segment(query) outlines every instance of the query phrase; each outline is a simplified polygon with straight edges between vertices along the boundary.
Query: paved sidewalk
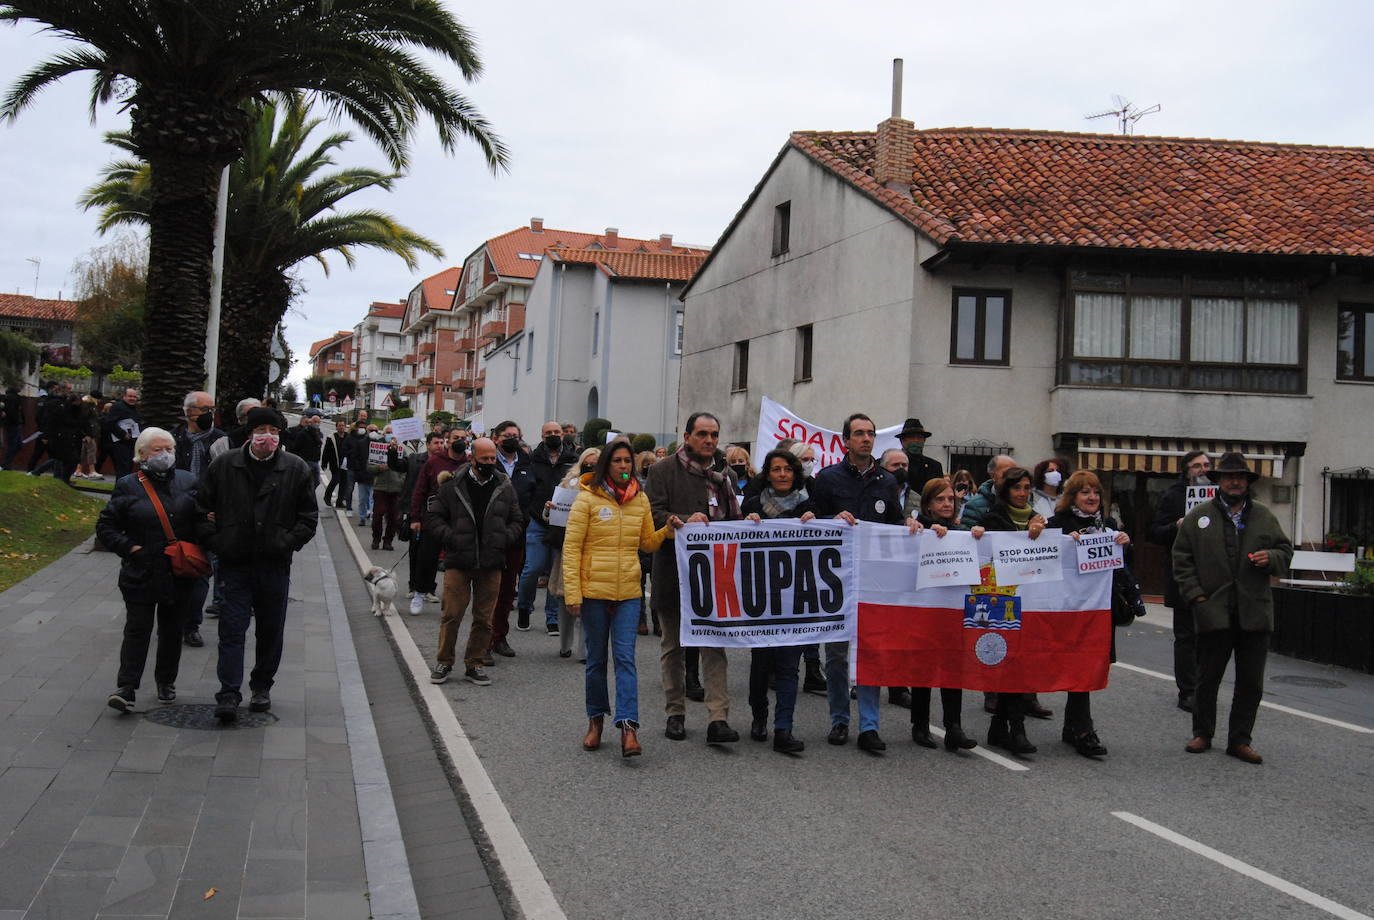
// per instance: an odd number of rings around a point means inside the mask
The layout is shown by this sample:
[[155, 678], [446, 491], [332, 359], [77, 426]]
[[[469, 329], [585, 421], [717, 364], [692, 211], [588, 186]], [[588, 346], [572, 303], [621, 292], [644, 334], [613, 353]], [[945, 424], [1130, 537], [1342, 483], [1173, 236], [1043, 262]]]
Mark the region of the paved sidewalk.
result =
[[[151, 653], [135, 713], [121, 715], [104, 704], [113, 687], [125, 611], [116, 585], [118, 558], [85, 545], [0, 596], [0, 919], [116, 917], [330, 918], [437, 916], [418, 901], [408, 852], [429, 841], [402, 839], [402, 825], [418, 826], [416, 797], [428, 797], [431, 810], [449, 819], [441, 838], [469, 848], [482, 877], [465, 882], [473, 912], [454, 916], [502, 915], [454, 796], [379, 630], [355, 639], [348, 620], [366, 616], [366, 600], [347, 555], [330, 558], [331, 515], [322, 515], [321, 533], [295, 558], [285, 651], [266, 724], [222, 730], [209, 715], [215, 689], [215, 620], [204, 623], [205, 648], [183, 648], [176, 705], [155, 703]], [[359, 674], [360, 668], [386, 685], [379, 699]], [[409, 767], [397, 783], [398, 761]]]

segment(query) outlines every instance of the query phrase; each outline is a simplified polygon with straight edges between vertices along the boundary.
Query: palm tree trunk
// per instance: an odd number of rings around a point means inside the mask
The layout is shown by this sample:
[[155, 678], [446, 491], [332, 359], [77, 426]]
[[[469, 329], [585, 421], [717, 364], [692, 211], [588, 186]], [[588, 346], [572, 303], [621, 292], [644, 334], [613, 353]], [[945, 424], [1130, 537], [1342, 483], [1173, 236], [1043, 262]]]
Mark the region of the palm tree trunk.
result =
[[292, 291], [289, 279], [281, 274], [246, 279], [226, 274], [221, 303], [219, 362], [215, 393], [222, 420], [229, 425], [238, 401], [244, 398], [263, 398], [268, 382], [273, 332], [288, 308]]

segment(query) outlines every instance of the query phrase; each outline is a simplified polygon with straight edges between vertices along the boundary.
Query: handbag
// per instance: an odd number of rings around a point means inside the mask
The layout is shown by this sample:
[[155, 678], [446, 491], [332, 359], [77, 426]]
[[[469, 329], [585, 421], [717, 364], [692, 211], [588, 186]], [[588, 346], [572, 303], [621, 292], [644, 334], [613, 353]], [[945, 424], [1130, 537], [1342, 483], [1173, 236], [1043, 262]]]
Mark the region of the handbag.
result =
[[194, 543], [177, 539], [164, 508], [152, 485], [141, 471], [137, 476], [146, 491], [161, 523], [167, 542], [164, 552], [169, 558], [173, 575], [182, 578], [202, 577], [210, 575], [212, 571], [210, 560], [202, 549]]
[[1113, 626], [1122, 627], [1131, 625], [1136, 618], [1145, 616], [1146, 611], [1144, 601], [1137, 581], [1127, 565], [1113, 571], [1111, 615]]

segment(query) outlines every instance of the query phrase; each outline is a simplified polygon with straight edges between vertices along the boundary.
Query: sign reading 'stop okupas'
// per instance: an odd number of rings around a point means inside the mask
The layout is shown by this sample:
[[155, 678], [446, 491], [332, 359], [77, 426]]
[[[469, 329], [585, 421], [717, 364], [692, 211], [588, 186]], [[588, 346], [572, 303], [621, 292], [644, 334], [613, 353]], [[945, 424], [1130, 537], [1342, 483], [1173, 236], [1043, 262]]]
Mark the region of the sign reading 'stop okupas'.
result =
[[682, 645], [741, 647], [780, 646], [849, 640], [856, 603], [851, 526], [828, 521], [803, 523], [791, 520], [686, 525], [675, 534], [680, 594]]

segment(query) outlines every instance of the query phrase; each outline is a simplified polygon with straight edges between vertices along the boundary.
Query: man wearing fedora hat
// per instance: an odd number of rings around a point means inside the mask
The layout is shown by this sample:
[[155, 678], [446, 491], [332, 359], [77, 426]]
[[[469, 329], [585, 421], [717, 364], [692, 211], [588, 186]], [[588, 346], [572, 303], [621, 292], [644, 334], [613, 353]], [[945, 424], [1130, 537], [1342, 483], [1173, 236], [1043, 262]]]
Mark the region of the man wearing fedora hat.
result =
[[919, 495], [921, 491], [929, 480], [944, 477], [943, 466], [939, 461], [924, 454], [925, 441], [932, 435], [917, 418], [907, 418], [897, 436], [899, 443], [909, 459], [907, 474], [907, 482], [910, 489]]
[[1173, 550], [1173, 570], [1181, 602], [1190, 605], [1196, 624], [1198, 673], [1193, 712], [1193, 737], [1184, 748], [1191, 754], [1208, 751], [1216, 728], [1216, 706], [1219, 687], [1230, 657], [1235, 656], [1235, 684], [1228, 729], [1227, 754], [1254, 765], [1263, 761], [1251, 745], [1251, 733], [1262, 694], [1265, 663], [1274, 620], [1270, 576], [1282, 576], [1288, 571], [1294, 547], [1270, 509], [1252, 498], [1251, 486], [1258, 477], [1239, 452], [1224, 453], [1208, 475], [1218, 487], [1215, 497], [1190, 511], [1179, 528]]

